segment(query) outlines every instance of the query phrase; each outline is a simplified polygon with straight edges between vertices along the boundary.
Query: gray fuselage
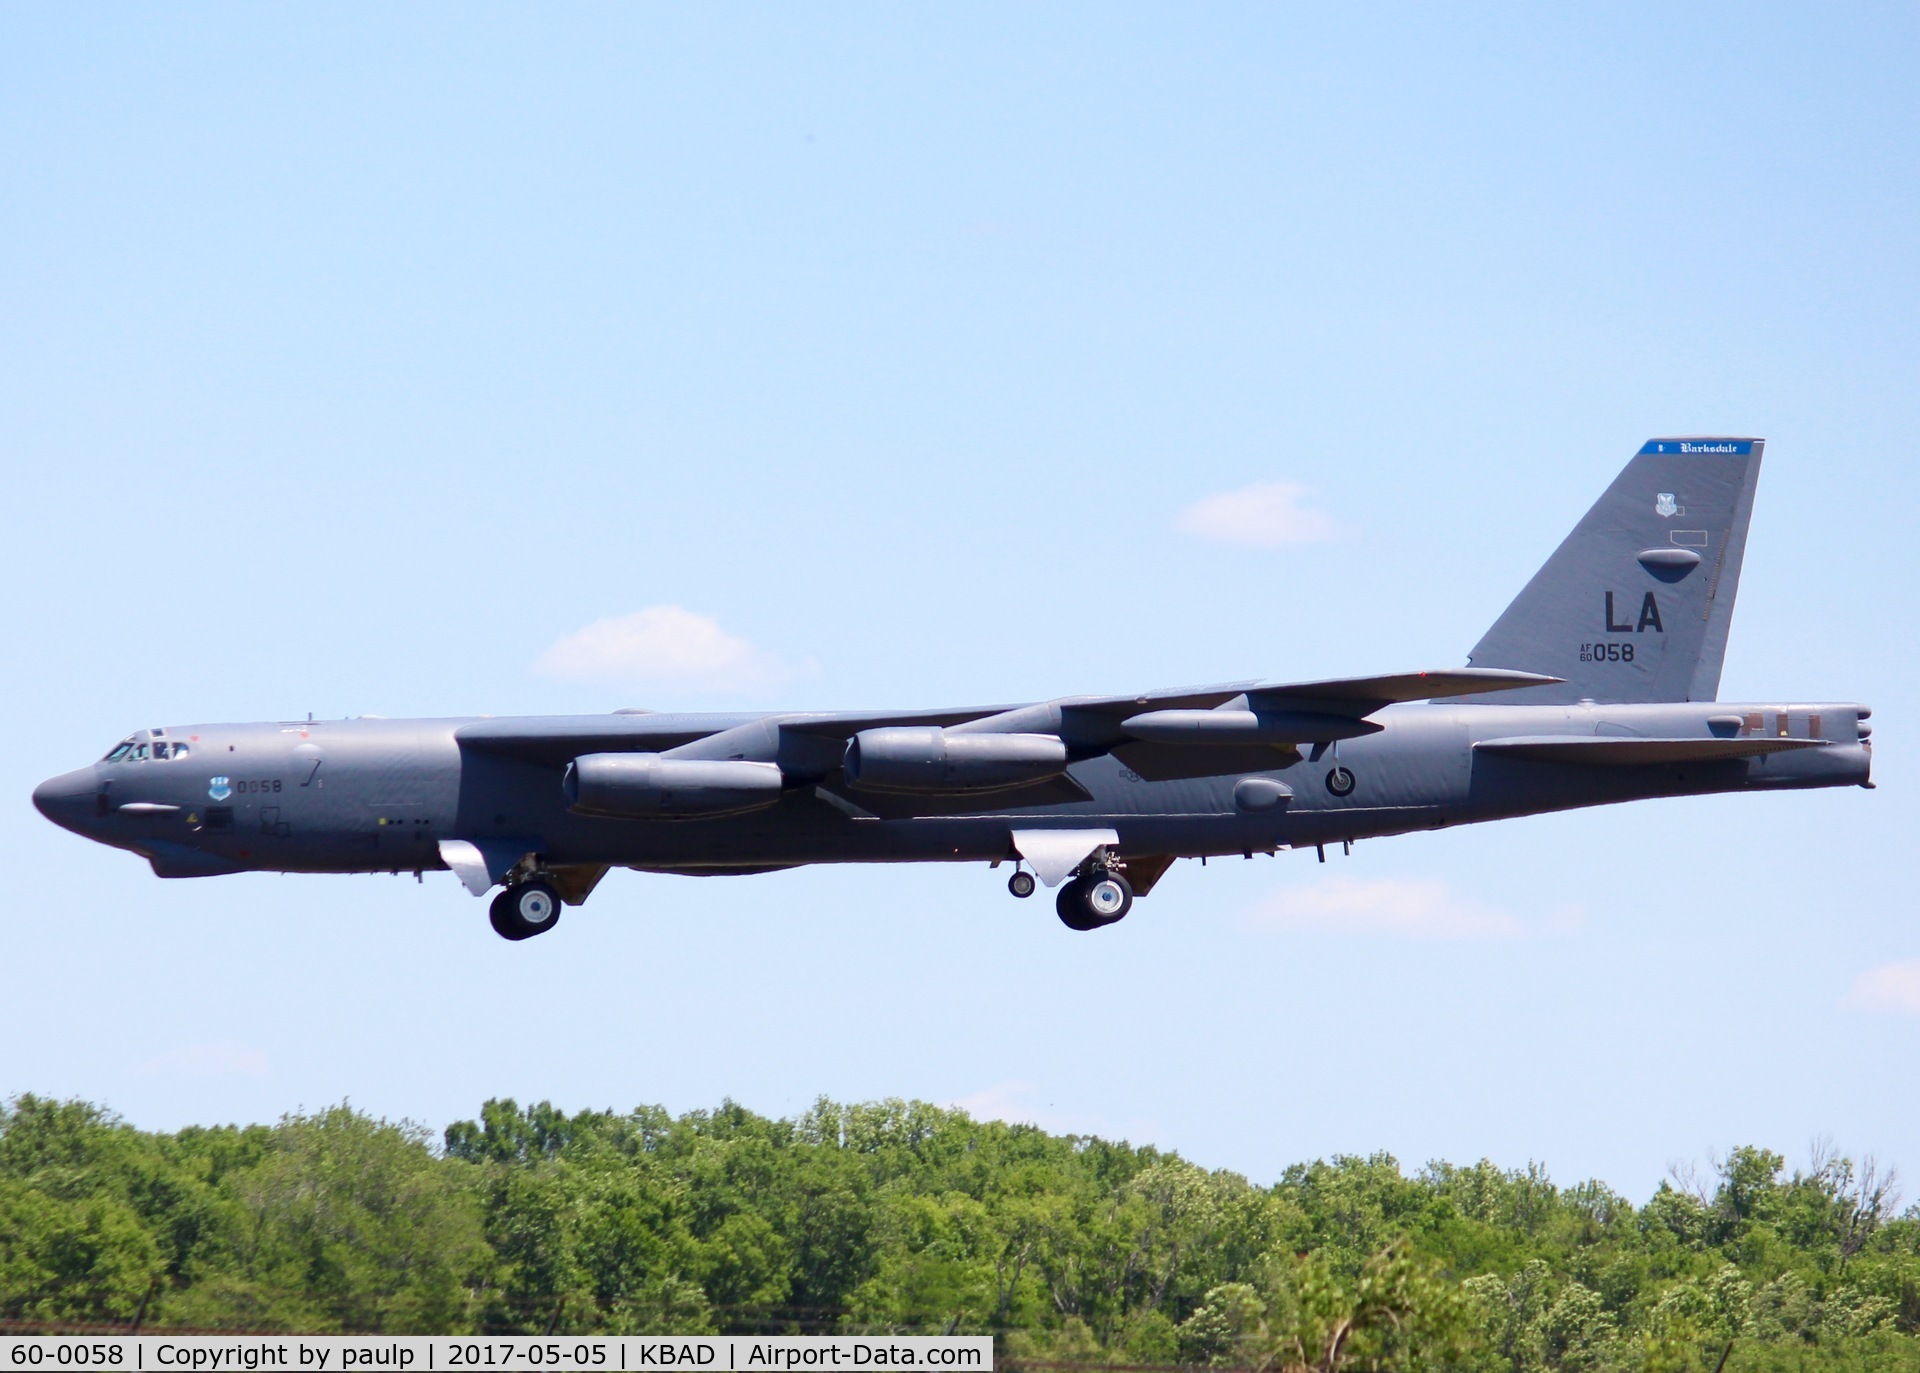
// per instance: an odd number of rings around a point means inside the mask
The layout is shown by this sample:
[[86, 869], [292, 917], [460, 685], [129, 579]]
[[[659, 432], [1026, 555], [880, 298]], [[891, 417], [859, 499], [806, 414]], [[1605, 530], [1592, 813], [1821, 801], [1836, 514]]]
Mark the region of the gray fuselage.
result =
[[[1378, 734], [1276, 754], [1276, 765], [1249, 772], [1149, 781], [1108, 754], [1069, 767], [1088, 799], [1023, 807], [991, 792], [950, 799], [933, 815], [920, 803], [845, 787], [828, 767], [787, 785], [776, 804], [748, 813], [696, 819], [614, 818], [574, 813], [562, 791], [565, 758], [515, 756], [455, 737], [471, 720], [381, 720], [169, 727], [135, 736], [143, 748], [43, 783], [34, 800], [53, 821], [88, 838], [141, 854], [166, 878], [252, 871], [363, 873], [443, 869], [439, 841], [457, 837], [493, 851], [530, 855], [540, 865], [692, 872], [742, 872], [824, 862], [993, 861], [1014, 857], [1012, 831], [1097, 826], [1117, 832], [1119, 857], [1222, 855], [1316, 845], [1650, 797], [1871, 783], [1865, 709], [1854, 704], [1699, 703], [1531, 706], [1402, 704], [1377, 713]], [[1810, 740], [1791, 752], [1676, 762], [1589, 762], [1513, 756], [1485, 746], [1512, 739], [1705, 740], [1725, 737]], [[708, 737], [809, 718], [803, 716], [643, 716], [649, 727]]]

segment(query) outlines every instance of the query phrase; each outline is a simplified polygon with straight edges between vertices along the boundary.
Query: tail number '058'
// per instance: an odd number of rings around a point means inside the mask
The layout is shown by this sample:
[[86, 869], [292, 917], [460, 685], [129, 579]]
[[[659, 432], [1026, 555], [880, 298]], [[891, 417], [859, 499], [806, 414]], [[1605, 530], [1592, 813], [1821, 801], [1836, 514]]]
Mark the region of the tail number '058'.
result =
[[1636, 655], [1633, 642], [1593, 642], [1579, 644], [1579, 661], [1584, 662], [1633, 662]]
[[242, 794], [255, 793], [279, 793], [282, 789], [282, 779], [245, 780], [234, 780], [231, 785], [234, 793]]

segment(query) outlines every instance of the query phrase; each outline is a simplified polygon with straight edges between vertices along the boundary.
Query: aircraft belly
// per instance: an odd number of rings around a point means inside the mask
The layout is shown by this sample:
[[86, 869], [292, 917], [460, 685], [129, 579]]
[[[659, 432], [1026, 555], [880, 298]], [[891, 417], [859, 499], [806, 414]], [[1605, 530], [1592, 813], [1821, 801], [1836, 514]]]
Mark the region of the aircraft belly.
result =
[[1193, 853], [1236, 851], [1254, 840], [1254, 847], [1270, 847], [1273, 837], [1254, 834], [1241, 816], [1217, 816], [1078, 813], [1072, 816], [986, 815], [890, 820], [849, 820], [839, 826], [746, 824], [745, 818], [704, 822], [636, 822], [617, 832], [548, 834], [542, 851], [554, 862], [609, 864], [645, 868], [787, 865], [827, 862], [986, 861], [1013, 858], [1013, 830], [1044, 828], [1107, 828], [1119, 833], [1122, 853]]
[[1296, 832], [1314, 842], [1334, 831], [1390, 832], [1411, 827], [1406, 817], [1422, 816], [1421, 826], [1452, 823], [1452, 812], [1463, 804], [1468, 793], [1470, 760], [1466, 730], [1453, 711], [1426, 709], [1384, 711], [1379, 719], [1388, 727], [1378, 734], [1345, 741], [1283, 773], [1301, 797], [1288, 816]]

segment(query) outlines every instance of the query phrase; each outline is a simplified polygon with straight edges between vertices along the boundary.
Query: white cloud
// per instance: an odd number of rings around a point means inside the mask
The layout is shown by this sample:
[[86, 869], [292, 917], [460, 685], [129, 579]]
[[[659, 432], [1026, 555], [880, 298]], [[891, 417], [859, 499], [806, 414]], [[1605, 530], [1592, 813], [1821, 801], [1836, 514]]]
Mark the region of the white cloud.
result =
[[137, 1064], [134, 1071], [149, 1076], [219, 1077], [236, 1075], [264, 1078], [268, 1076], [268, 1060], [265, 1051], [232, 1043], [224, 1042], [189, 1045], [167, 1052]]
[[621, 685], [700, 687], [728, 690], [753, 690], [789, 678], [793, 673], [783, 662], [724, 630], [714, 620], [671, 604], [599, 620], [558, 640], [534, 664], [535, 671], [554, 678]]
[[1325, 513], [1302, 504], [1308, 490], [1295, 482], [1280, 481], [1258, 484], [1205, 497], [1182, 510], [1177, 527], [1184, 533], [1215, 542], [1270, 548], [1331, 541], [1343, 532], [1341, 524]]
[[964, 1111], [975, 1120], [996, 1120], [1011, 1124], [1032, 1125], [1053, 1134], [1088, 1134], [1110, 1139], [1146, 1140], [1161, 1137], [1159, 1122], [1149, 1118], [1139, 1118], [1119, 1123], [1100, 1115], [1079, 1115], [1057, 1110], [1052, 1102], [1038, 1104], [1039, 1090], [1033, 1082], [1015, 1080], [998, 1083], [967, 1096], [946, 1103], [950, 1108]]
[[[1249, 912], [1245, 923], [1258, 929], [1318, 933], [1391, 935], [1430, 940], [1448, 940], [1519, 937], [1534, 931], [1529, 925], [1506, 911], [1454, 891], [1440, 879], [1421, 879], [1333, 877], [1286, 890], [1266, 900]], [[1563, 928], [1577, 920], [1577, 913], [1561, 912], [1548, 926]]]
[[949, 1107], [964, 1111], [976, 1119], [1005, 1121], [1011, 1123], [1036, 1123], [1041, 1110], [1033, 1105], [1034, 1084], [1026, 1081], [1010, 1081], [992, 1085], [968, 1096], [948, 1102]]
[[1909, 960], [1881, 965], [1861, 973], [1842, 1002], [1847, 1008], [1920, 1016], [1920, 960]]

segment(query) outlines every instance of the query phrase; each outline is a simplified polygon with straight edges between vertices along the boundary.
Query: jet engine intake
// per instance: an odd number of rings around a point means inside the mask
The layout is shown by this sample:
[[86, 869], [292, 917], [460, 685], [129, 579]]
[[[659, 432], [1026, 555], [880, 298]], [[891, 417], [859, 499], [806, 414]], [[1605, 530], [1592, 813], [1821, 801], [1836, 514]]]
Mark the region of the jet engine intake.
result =
[[1054, 735], [958, 733], [937, 727], [880, 727], [859, 732], [851, 740], [841, 766], [850, 785], [867, 790], [918, 793], [947, 793], [1004, 789], [1043, 781], [1064, 774], [1068, 762], [1066, 744]]
[[604, 753], [579, 756], [568, 765], [561, 784], [569, 809], [580, 814], [626, 818], [695, 818], [730, 815], [768, 807], [778, 802], [784, 781], [780, 769], [772, 763], [664, 758], [656, 753]]

